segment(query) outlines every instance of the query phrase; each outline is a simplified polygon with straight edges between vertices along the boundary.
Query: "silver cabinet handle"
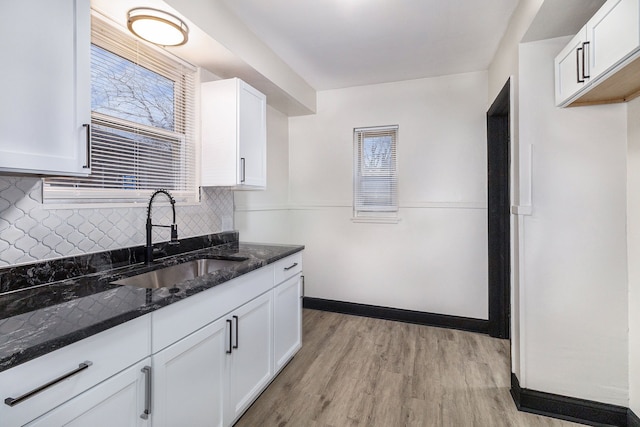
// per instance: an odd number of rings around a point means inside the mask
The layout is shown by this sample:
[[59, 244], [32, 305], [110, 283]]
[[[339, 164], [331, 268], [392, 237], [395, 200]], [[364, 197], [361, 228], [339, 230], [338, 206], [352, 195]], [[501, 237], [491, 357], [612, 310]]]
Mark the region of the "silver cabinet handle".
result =
[[304, 297], [305, 295], [305, 276], [303, 275], [300, 276], [302, 283], [302, 289], [301, 296]]
[[245, 182], [245, 174], [246, 164], [246, 160], [245, 158], [241, 158], [241, 178], [240, 182], [243, 183]]
[[141, 370], [145, 375], [145, 408], [143, 412], [139, 417], [147, 421], [151, 413], [152, 391], [152, 368], [149, 366], [144, 366]]
[[91, 361], [86, 361], [79, 364], [78, 368], [75, 369], [57, 378], [22, 395], [16, 398], [7, 397], [4, 401], [4, 403], [9, 406], [12, 407], [56, 384], [86, 369], [93, 364]]
[[286, 267], [284, 269], [284, 271], [287, 271], [297, 266], [298, 264], [297, 262], [291, 265], [292, 266]]

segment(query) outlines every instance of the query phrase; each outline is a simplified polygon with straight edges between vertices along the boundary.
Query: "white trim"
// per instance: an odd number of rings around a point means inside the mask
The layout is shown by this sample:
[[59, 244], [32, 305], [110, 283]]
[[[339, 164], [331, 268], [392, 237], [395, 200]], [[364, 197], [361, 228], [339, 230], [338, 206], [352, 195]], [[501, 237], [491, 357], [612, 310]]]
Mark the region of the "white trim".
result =
[[291, 206], [287, 205], [267, 205], [245, 206], [241, 206], [235, 205], [235, 212], [243, 212], [266, 211], [284, 211], [291, 210]]
[[353, 205], [351, 201], [300, 201], [302, 202], [293, 203], [289, 204], [289, 208], [293, 210], [305, 209], [324, 208], [353, 208]]
[[518, 377], [521, 388], [527, 388], [527, 379], [526, 360], [527, 362], [526, 345], [527, 340], [526, 337], [527, 329], [525, 303], [526, 299], [525, 272], [525, 228], [524, 226], [526, 217], [521, 215], [517, 217], [518, 219], [518, 244], [519, 252], [518, 256], [519, 264], [518, 272], [519, 272], [518, 286], [519, 302], [518, 300], [519, 316], [519, 377]]
[[381, 131], [383, 132], [389, 130], [397, 130], [399, 129], [399, 125], [386, 125], [388, 126], [384, 126], [364, 127], [354, 128], [354, 132], [362, 132], [377, 131]]
[[439, 209], [488, 209], [486, 201], [479, 202], [467, 201], [462, 202], [406, 202], [400, 203], [400, 208], [407, 208], [412, 209], [416, 208]]
[[[265, 211], [292, 210], [309, 210], [339, 208], [347, 208], [351, 209], [353, 207], [350, 202], [330, 201], [320, 201], [318, 202], [305, 202], [289, 204], [266, 204], [262, 205], [258, 204], [254, 205], [235, 205], [235, 212]], [[487, 202], [406, 202], [399, 205], [399, 209], [470, 209], [487, 210]]]
[[511, 206], [511, 213], [515, 215], [523, 215], [528, 216], [532, 215], [532, 206], [526, 206], [514, 205], [516, 206]]
[[389, 224], [396, 224], [400, 222], [402, 218], [396, 217], [375, 217], [352, 217], [351, 220], [354, 223], [368, 223]]
[[[137, 200], [133, 200], [129, 202], [73, 202], [71, 201], [67, 202], [45, 203], [41, 204], [41, 208], [45, 210], [65, 210], [88, 209], [99, 209], [134, 208], [148, 208], [148, 201]], [[176, 201], [175, 206], [197, 206], [201, 205], [201, 201]], [[154, 206], [170, 206], [170, 203], [158, 200], [157, 203], [154, 199]]]

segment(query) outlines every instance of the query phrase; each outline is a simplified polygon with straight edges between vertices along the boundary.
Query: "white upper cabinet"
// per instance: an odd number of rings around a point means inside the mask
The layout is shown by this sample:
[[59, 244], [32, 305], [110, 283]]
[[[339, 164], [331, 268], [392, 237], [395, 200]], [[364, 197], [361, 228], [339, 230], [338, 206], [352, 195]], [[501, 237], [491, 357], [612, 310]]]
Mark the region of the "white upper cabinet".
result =
[[586, 30], [584, 27], [567, 45], [555, 58], [556, 81], [555, 86], [555, 94], [556, 104], [559, 104], [580, 90], [589, 79], [588, 75], [585, 71], [586, 65], [584, 51], [586, 44]]
[[90, 172], [88, 154], [89, 147], [90, 99], [90, 0], [21, 0], [17, 1], [3, 1], [0, 17], [0, 50], [3, 60], [3, 72], [0, 81], [0, 171], [7, 173], [27, 173], [51, 175], [86, 175]]
[[264, 189], [266, 185], [266, 96], [239, 79], [238, 78], [203, 83], [201, 93], [202, 144], [201, 157], [201, 186], [226, 186], [238, 189]]
[[626, 101], [640, 95], [640, 80], [636, 77], [640, 71], [640, 0], [608, 0], [558, 55], [555, 60], [556, 88], [556, 105], [560, 106], [597, 104]]
[[586, 24], [586, 32], [589, 45], [589, 70], [592, 78], [596, 78], [635, 51], [640, 45], [640, 25], [639, 0], [611, 0], [606, 2]]

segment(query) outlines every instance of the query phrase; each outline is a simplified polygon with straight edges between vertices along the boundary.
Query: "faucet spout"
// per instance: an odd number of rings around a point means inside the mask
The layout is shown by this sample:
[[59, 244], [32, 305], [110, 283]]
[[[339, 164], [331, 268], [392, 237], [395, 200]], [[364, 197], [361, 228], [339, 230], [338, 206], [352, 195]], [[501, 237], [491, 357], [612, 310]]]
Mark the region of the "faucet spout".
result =
[[[157, 227], [166, 227], [171, 229], [171, 244], [177, 244], [178, 240], [175, 205], [175, 200], [167, 190], [161, 189], [157, 190], [151, 195], [147, 209], [146, 228], [145, 264], [150, 264], [153, 260], [152, 230], [154, 226]], [[154, 198], [159, 194], [165, 194], [169, 199], [171, 204], [173, 216], [173, 220], [171, 225], [160, 225], [152, 223], [151, 211]]]

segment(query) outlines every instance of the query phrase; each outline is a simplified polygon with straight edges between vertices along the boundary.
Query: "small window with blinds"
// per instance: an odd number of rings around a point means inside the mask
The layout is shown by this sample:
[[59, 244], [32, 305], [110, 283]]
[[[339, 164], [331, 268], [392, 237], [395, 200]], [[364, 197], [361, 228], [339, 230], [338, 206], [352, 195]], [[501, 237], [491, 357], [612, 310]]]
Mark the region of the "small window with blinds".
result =
[[354, 220], [384, 222], [397, 219], [398, 204], [397, 183], [397, 148], [398, 126], [384, 126], [380, 127], [354, 128]]
[[117, 202], [146, 200], [154, 189], [169, 189], [178, 201], [197, 202], [195, 151], [195, 93], [196, 69], [162, 50], [134, 38], [93, 14], [92, 22], [91, 73], [91, 176], [81, 178], [65, 177], [44, 178], [43, 197], [48, 202]]

